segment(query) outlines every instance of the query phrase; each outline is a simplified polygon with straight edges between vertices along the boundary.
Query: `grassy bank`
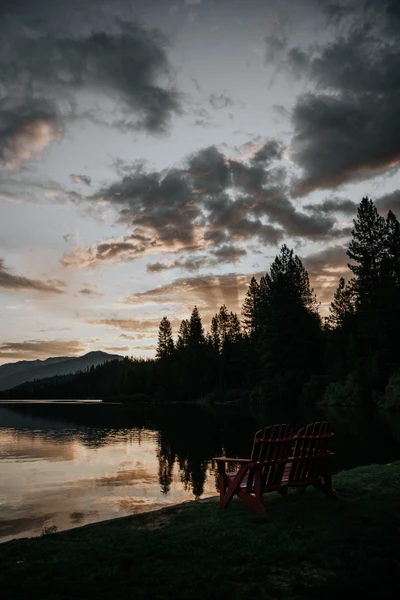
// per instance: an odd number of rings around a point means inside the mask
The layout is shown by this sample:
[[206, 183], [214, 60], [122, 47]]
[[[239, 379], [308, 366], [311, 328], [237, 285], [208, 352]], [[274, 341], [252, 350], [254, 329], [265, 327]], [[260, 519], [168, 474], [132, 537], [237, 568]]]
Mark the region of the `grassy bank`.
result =
[[18, 540], [0, 545], [0, 597], [51, 600], [63, 598], [106, 600], [128, 598], [208, 599], [285, 598], [289, 599], [336, 598], [351, 593], [364, 598], [394, 598], [400, 591], [400, 463], [386, 466], [373, 465], [341, 473], [334, 478], [334, 484], [340, 495], [340, 502], [334, 503], [312, 489], [302, 495], [292, 494], [285, 498], [273, 493], [265, 497], [269, 511], [266, 517], [257, 515], [236, 499], [227, 511], [220, 510], [215, 500], [185, 505], [28, 540]]

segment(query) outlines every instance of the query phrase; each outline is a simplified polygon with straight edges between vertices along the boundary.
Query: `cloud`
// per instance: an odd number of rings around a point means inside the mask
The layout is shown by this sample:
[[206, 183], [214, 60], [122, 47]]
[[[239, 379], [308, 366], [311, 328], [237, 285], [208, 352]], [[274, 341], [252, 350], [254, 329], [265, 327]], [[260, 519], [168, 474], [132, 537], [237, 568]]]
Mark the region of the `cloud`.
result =
[[71, 174], [70, 176], [71, 180], [75, 183], [84, 185], [91, 186], [92, 178], [86, 175]]
[[[397, 171], [400, 165], [400, 119], [398, 108], [400, 97], [400, 81], [398, 75], [400, 67], [400, 58], [397, 49], [400, 39], [400, 20], [392, 2], [387, 0], [380, 2], [364, 2], [352, 5], [325, 5], [324, 12], [339, 21], [341, 25], [333, 39], [327, 35], [327, 41], [318, 46], [314, 45], [307, 50], [292, 47], [287, 54], [286, 66], [307, 78], [317, 91], [304, 94], [297, 99], [292, 115], [294, 130], [290, 153], [290, 159], [302, 169], [302, 175], [292, 189], [293, 196], [304, 196], [316, 189], [327, 189]], [[346, 14], [346, 22], [341, 23]]]
[[349, 260], [346, 254], [346, 247], [338, 245], [328, 247], [320, 251], [301, 258], [310, 278], [310, 282], [313, 287], [318, 299], [322, 304], [323, 312], [327, 312], [330, 303], [337, 288], [340, 277], [347, 279], [351, 278], [352, 274], [347, 265]]
[[124, 334], [120, 334], [120, 336], [119, 336], [121, 339], [128, 340], [132, 341], [136, 339], [136, 337], [131, 335]]
[[112, 346], [110, 347], [105, 347], [105, 351], [110, 352], [125, 352], [129, 350], [130, 350], [130, 348], [129, 346], [125, 346], [119, 347]]
[[79, 292], [80, 294], [90, 296], [102, 296], [104, 295], [90, 288], [86, 287], [79, 290]]
[[394, 214], [400, 215], [400, 190], [396, 190], [391, 193], [382, 196], [375, 200], [375, 204], [378, 210], [387, 213], [390, 209]]
[[222, 93], [218, 96], [214, 94], [210, 94], [209, 102], [212, 107], [217, 110], [229, 107], [234, 105], [235, 104], [233, 100], [228, 96], [224, 93]]
[[358, 204], [348, 199], [334, 198], [324, 200], [322, 203], [314, 204], [308, 204], [303, 206], [304, 209], [319, 214], [341, 213], [348, 215], [355, 215], [357, 211]]
[[391, 170], [397, 170], [400, 164], [400, 119], [398, 115], [397, 107], [400, 97], [395, 91], [386, 97], [367, 94], [352, 96], [347, 95], [338, 97], [324, 94], [303, 96], [296, 104], [292, 117], [295, 128], [295, 134], [292, 142], [291, 159], [302, 168], [304, 175], [296, 184], [293, 190], [294, 196], [304, 196], [317, 189], [328, 189], [337, 187], [346, 183], [363, 180]]
[[45, 149], [50, 146], [52, 142], [61, 140], [63, 132], [58, 122], [54, 105], [48, 101], [40, 100], [33, 101], [28, 104], [15, 103], [1, 97], [0, 91], [0, 160], [9, 170], [16, 171], [20, 169], [22, 162], [34, 158], [38, 158]]
[[57, 356], [75, 356], [79, 355], [86, 350], [86, 346], [83, 342], [74, 340], [69, 341], [53, 340], [29, 340], [22, 342], [6, 342], [0, 343], [0, 359], [33, 360]]
[[335, 217], [318, 212], [309, 215], [296, 209], [288, 197], [287, 171], [276, 163], [282, 158], [283, 147], [275, 140], [244, 143], [238, 150], [238, 154], [229, 158], [214, 146], [204, 148], [186, 157], [179, 166], [162, 171], [148, 171], [143, 163], [135, 163], [130, 170], [125, 164], [119, 179], [90, 196], [75, 198], [77, 203], [87, 201], [93, 206], [113, 206], [117, 213], [117, 221], [132, 229], [132, 233], [122, 237], [110, 238], [87, 247], [77, 246], [61, 260], [65, 266], [95, 266], [104, 262], [124, 261], [161, 254], [197, 253], [187, 259], [177, 258], [149, 263], [148, 271], [155, 273], [171, 268], [180, 268], [191, 271], [223, 262], [236, 262], [243, 253], [240, 244], [233, 259], [233, 251], [225, 255], [219, 246], [228, 244], [232, 247], [253, 238], [262, 244], [275, 245], [288, 236], [323, 240], [342, 236], [344, 232], [336, 227]]
[[93, 320], [88, 321], [88, 324], [96, 326], [106, 326], [115, 329], [122, 329], [126, 331], [145, 332], [157, 332], [159, 327], [160, 319], [124, 319], [111, 318], [107, 319]]
[[65, 292], [59, 288], [65, 284], [57, 280], [50, 280], [44, 281], [30, 278], [14, 274], [4, 265], [4, 259], [0, 259], [0, 288], [4, 288], [8, 290], [19, 291], [26, 290], [50, 293], [55, 293], [60, 294]]
[[201, 269], [219, 266], [221, 264], [235, 263], [240, 262], [240, 258], [246, 256], [247, 253], [245, 249], [237, 247], [232, 244], [230, 245], [225, 245], [215, 250], [208, 256], [197, 255], [188, 257], [183, 259], [176, 259], [167, 263], [157, 262], [147, 264], [146, 268], [149, 273], [160, 273], [160, 272], [172, 269], [180, 269], [184, 271], [193, 272], [197, 271]]
[[232, 310], [239, 310], [246, 292], [251, 275], [229, 273], [231, 274], [188, 277], [176, 279], [172, 282], [144, 292], [131, 295], [125, 300], [129, 304], [139, 306], [149, 304], [167, 303], [179, 306], [182, 310], [190, 311], [195, 304], [203, 310], [208, 311], [209, 315], [213, 314], [219, 306], [225, 303]]
[[81, 93], [113, 100], [115, 108], [100, 122], [125, 130], [142, 130], [154, 134], [165, 132], [173, 115], [181, 113], [181, 96], [174, 86], [171, 66], [167, 54], [167, 41], [159, 31], [146, 29], [136, 24], [118, 21], [93, 28], [89, 31], [82, 27], [74, 27], [74, 33], [42, 31], [41, 27], [46, 28], [46, 18], [42, 24], [37, 21], [30, 32], [10, 21], [10, 27], [0, 44], [0, 159], [11, 169], [18, 169], [22, 161], [28, 160], [61, 137], [60, 122], [88, 118], [98, 120], [91, 107], [83, 114], [78, 114], [76, 109]]

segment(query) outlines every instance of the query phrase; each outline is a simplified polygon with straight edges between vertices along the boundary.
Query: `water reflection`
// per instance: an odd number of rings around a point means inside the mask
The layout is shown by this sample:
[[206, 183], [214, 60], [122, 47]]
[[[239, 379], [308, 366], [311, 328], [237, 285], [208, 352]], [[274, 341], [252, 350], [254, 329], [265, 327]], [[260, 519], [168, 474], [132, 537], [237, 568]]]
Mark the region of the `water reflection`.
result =
[[54, 524], [60, 529], [75, 527], [83, 524], [144, 511], [216, 493], [216, 476], [211, 459], [222, 452], [232, 456], [246, 456], [250, 454], [254, 431], [268, 423], [291, 422], [296, 428], [314, 420], [326, 418], [335, 423], [336, 470], [376, 462], [389, 462], [400, 458], [400, 417], [375, 414], [361, 416], [349, 411], [306, 410], [291, 414], [224, 406], [202, 409], [196, 406], [182, 407], [177, 406], [134, 408], [105, 405], [31, 404], [0, 406], [0, 541], [39, 534], [44, 528]]

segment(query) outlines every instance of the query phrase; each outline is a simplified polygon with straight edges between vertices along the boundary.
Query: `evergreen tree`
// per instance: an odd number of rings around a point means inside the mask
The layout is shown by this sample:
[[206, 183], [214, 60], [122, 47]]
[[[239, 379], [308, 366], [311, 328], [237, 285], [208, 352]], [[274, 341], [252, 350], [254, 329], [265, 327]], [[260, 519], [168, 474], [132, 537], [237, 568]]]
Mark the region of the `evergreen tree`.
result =
[[190, 325], [189, 320], [185, 319], [181, 322], [178, 333], [177, 349], [181, 350], [188, 347], [189, 345], [190, 329]]
[[344, 277], [340, 278], [338, 287], [334, 295], [334, 299], [331, 303], [329, 308], [330, 314], [327, 319], [328, 325], [335, 328], [342, 327], [344, 323], [350, 316], [354, 314], [354, 293], [352, 283], [346, 284]]
[[386, 229], [384, 241], [385, 255], [384, 266], [385, 276], [390, 278], [396, 286], [400, 286], [400, 223], [392, 211], [389, 210], [386, 221]]
[[194, 306], [190, 319], [189, 324], [189, 332], [188, 336], [189, 346], [194, 347], [200, 345], [205, 344], [205, 338], [204, 329], [202, 324], [201, 319], [197, 306]]
[[218, 315], [216, 315], [212, 318], [211, 323], [210, 336], [211, 344], [214, 350], [219, 353], [221, 345], [219, 326]]
[[250, 282], [242, 307], [242, 319], [244, 331], [250, 338], [254, 338], [256, 335], [260, 325], [259, 321], [260, 303], [260, 286], [255, 277], [253, 276]]
[[303, 384], [319, 367], [321, 355], [321, 325], [314, 293], [310, 286], [307, 272], [299, 258], [284, 244], [271, 266], [270, 271], [259, 284], [262, 290], [262, 305], [265, 312], [260, 349], [262, 356], [264, 386], [270, 402], [287, 401], [296, 401]]
[[387, 230], [385, 219], [381, 217], [372, 201], [367, 197], [362, 199], [358, 209], [357, 218], [353, 220], [354, 228], [352, 231], [352, 239], [347, 250], [347, 254], [351, 260], [355, 261], [355, 264], [347, 264], [356, 277], [353, 281], [355, 290], [357, 294], [357, 304], [373, 302], [378, 292], [380, 280], [380, 268], [384, 260], [386, 251], [385, 244]]
[[171, 324], [167, 317], [163, 317], [161, 321], [159, 326], [158, 341], [156, 353], [156, 357], [158, 360], [167, 358], [173, 355], [174, 351], [174, 344], [172, 336], [172, 331]]

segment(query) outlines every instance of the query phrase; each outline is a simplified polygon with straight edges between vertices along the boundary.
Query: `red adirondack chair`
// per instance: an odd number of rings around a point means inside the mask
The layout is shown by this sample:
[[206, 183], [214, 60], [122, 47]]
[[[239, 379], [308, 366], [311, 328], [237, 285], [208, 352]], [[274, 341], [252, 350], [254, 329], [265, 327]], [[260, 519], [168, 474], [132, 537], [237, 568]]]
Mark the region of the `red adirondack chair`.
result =
[[295, 442], [292, 451], [292, 455], [287, 463], [283, 477], [282, 482], [289, 487], [296, 487], [298, 491], [304, 491], [308, 485], [312, 485], [323, 493], [328, 497], [338, 500], [338, 495], [332, 486], [331, 460], [335, 454], [327, 449], [327, 445], [329, 441], [334, 435], [331, 424], [325, 421], [312, 423], [299, 430], [295, 437]]
[[[213, 458], [218, 465], [220, 493], [220, 504], [221, 508], [227, 508], [234, 495], [236, 495], [259, 514], [266, 514], [266, 509], [263, 503], [263, 494], [272, 491], [281, 491], [285, 486], [282, 480], [294, 440], [293, 430], [291, 426], [284, 424], [266, 427], [255, 434], [251, 458], [247, 459], [220, 457]], [[226, 464], [240, 464], [240, 469], [235, 472], [226, 472]]]
[[[270, 426], [256, 433], [251, 458], [247, 459], [220, 457], [214, 458], [218, 465], [220, 494], [220, 506], [226, 509], [235, 494], [258, 513], [263, 514], [267, 512], [263, 502], [263, 494], [274, 490], [286, 496], [289, 487], [294, 487], [301, 492], [309, 485], [313, 485], [328, 497], [338, 500], [337, 492], [332, 488], [331, 473], [331, 460], [334, 454], [326, 449], [328, 441], [334, 436], [331, 425], [326, 422], [318, 422], [307, 425], [294, 436], [292, 427], [286, 424]], [[226, 472], [226, 464], [237, 464], [241, 465], [237, 472]]]

